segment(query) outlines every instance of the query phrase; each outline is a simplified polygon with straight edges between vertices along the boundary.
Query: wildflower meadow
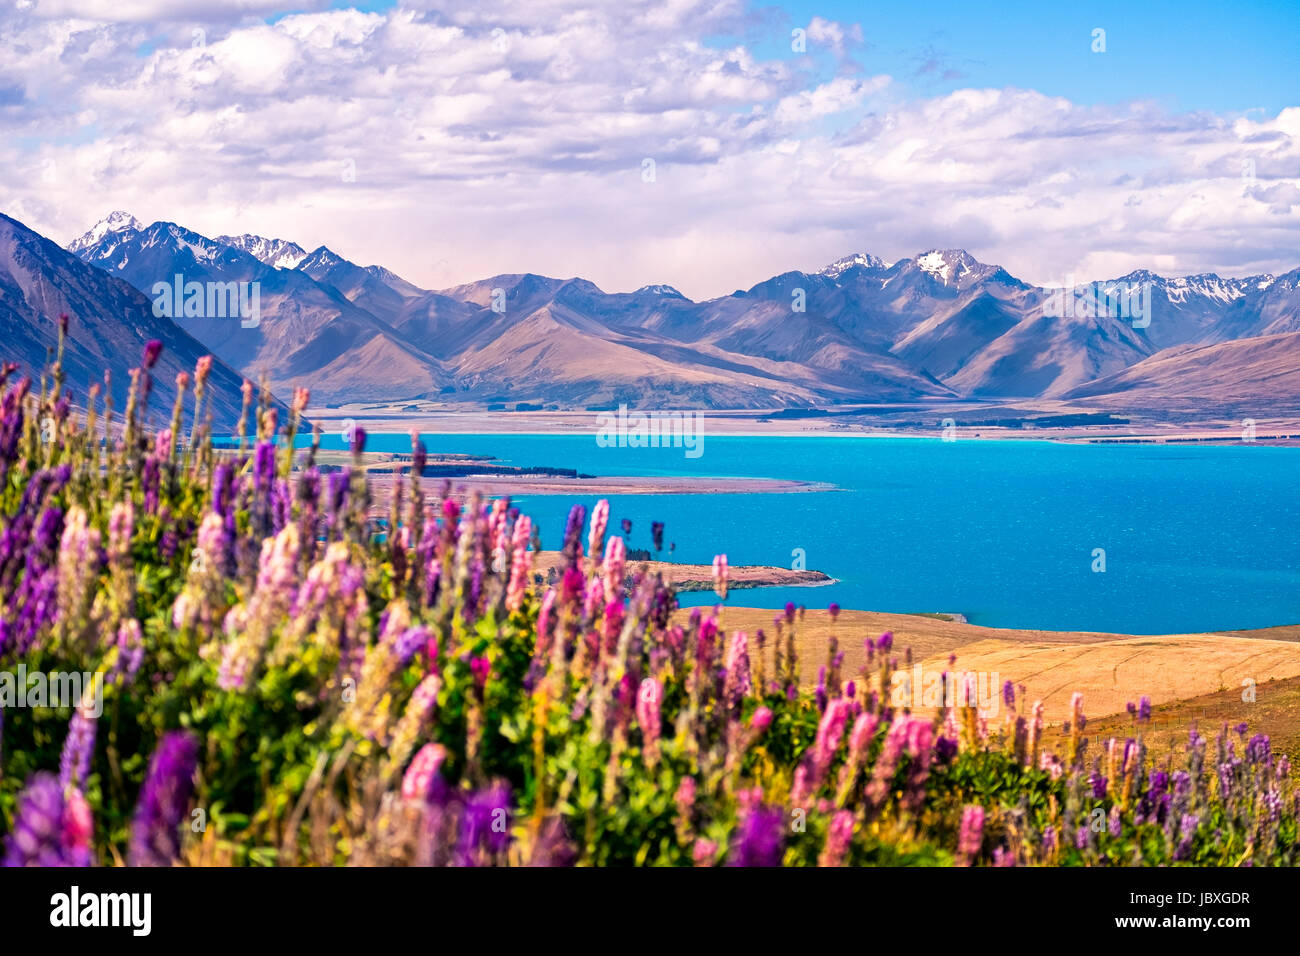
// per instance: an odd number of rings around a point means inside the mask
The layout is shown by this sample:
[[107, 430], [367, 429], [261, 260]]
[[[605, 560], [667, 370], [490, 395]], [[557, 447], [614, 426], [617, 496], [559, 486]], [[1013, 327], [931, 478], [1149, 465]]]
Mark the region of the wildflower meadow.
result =
[[862, 671], [847, 674], [833, 642], [817, 687], [800, 685], [800, 628], [806, 616], [836, 613], [787, 606], [766, 634], [727, 629], [725, 556], [714, 562], [718, 606], [685, 614], [660, 574], [629, 560], [625, 536], [610, 532], [608, 503], [573, 507], [561, 542], [561, 572], [551, 588], [532, 569], [539, 531], [508, 502], [428, 486], [422, 442], [380, 501], [364, 471], [365, 431], [355, 431], [349, 468], [321, 469], [318, 432], [305, 444], [307, 392], [296, 392], [284, 417], [266, 389], [244, 383], [244, 413], [233, 436], [215, 436], [205, 405], [210, 359], [180, 377], [172, 415], [148, 405], [160, 346], [151, 342], [133, 376], [127, 407], [114, 410], [101, 387], [70, 395], [58, 358], [36, 383], [6, 364], [0, 380], [0, 672], [100, 674], [78, 700], [24, 699], [0, 688], [0, 815], [4, 865], [456, 865], [838, 866], [845, 865], [1294, 865], [1298, 801], [1287, 760], [1244, 725], [1193, 732], [1180, 756], [1157, 758], [1143, 742], [1151, 705], [1135, 700], [1126, 738], [1091, 738], [1081, 697], [1067, 725], [1045, 727], [1041, 708], [1007, 683], [998, 719], [982, 718], [969, 700], [923, 712], [890, 706], [891, 674], [912, 661], [887, 633], [871, 637]]

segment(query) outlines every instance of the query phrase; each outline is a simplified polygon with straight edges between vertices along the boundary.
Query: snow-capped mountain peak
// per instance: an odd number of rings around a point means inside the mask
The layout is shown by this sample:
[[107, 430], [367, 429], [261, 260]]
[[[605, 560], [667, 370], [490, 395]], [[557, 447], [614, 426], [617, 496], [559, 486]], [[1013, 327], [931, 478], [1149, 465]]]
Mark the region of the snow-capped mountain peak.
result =
[[860, 266], [872, 270], [885, 269], [885, 263], [878, 257], [864, 253], [855, 253], [836, 260], [820, 270], [819, 274], [833, 279], [838, 277], [850, 268]]
[[142, 223], [129, 213], [120, 210], [112, 212], [98, 222], [84, 234], [71, 242], [68, 247], [69, 251], [76, 253], [99, 242], [111, 233], [126, 232], [136, 232], [143, 228]]
[[664, 284], [650, 284], [642, 287], [636, 290], [635, 295], [650, 295], [680, 298], [685, 298], [679, 291], [670, 285]]
[[239, 236], [218, 236], [217, 241], [247, 253], [267, 265], [281, 269], [295, 269], [307, 256], [307, 252], [294, 242], [281, 239], [269, 239], [249, 233]]
[[919, 269], [939, 280], [942, 284], [959, 286], [964, 279], [986, 268], [965, 250], [957, 249], [942, 250], [932, 249], [917, 256], [915, 262]]

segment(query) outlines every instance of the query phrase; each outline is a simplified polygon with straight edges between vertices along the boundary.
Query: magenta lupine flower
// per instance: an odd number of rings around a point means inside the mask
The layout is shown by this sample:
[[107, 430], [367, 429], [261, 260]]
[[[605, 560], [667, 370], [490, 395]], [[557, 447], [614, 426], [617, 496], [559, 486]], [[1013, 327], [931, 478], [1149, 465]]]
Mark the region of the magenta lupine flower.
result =
[[367, 437], [367, 431], [362, 427], [356, 426], [353, 430], [350, 446], [350, 450], [353, 455], [359, 455], [364, 454]]
[[154, 339], [147, 342], [143, 351], [142, 364], [145, 370], [152, 370], [155, 366], [161, 354], [163, 347], [161, 340]]
[[491, 665], [489, 660], [484, 656], [477, 656], [470, 659], [470, 668], [476, 684], [481, 690], [485, 687], [491, 671]]
[[427, 743], [419, 750], [404, 774], [401, 791], [404, 800], [419, 802], [427, 802], [434, 793], [436, 783], [439, 779], [439, 771], [447, 755], [446, 747], [435, 743]]
[[810, 756], [809, 782], [814, 791], [824, 778], [843, 738], [852, 706], [845, 698], [837, 698], [829, 703], [819, 725]]
[[79, 790], [83, 787], [90, 768], [94, 752], [97, 726], [96, 719], [79, 706], [74, 711], [69, 723], [69, 727], [61, 755], [59, 783], [66, 790], [71, 787]]
[[761, 706], [755, 710], [750, 719], [750, 728], [756, 735], [760, 735], [766, 731], [770, 726], [773, 719], [773, 713], [769, 707]]
[[838, 603], [832, 602], [828, 607], [828, 612], [832, 620], [832, 621], [836, 620], [841, 610]]
[[983, 842], [983, 831], [985, 819], [985, 812], [983, 807], [978, 805], [967, 805], [963, 811], [958, 840], [958, 854], [965, 865], [971, 865], [978, 856]]
[[12, 829], [6, 840], [3, 866], [8, 867], [40, 866], [45, 867], [90, 866], [93, 862], [90, 847], [91, 823], [89, 809], [78, 791], [65, 791], [53, 774], [42, 772], [34, 776], [19, 796]]
[[154, 753], [137, 805], [131, 829], [129, 848], [129, 862], [136, 866], [170, 866], [179, 858], [181, 846], [178, 829], [187, 811], [193, 788], [193, 777], [197, 763], [198, 742], [193, 735], [185, 731], [173, 731], [165, 734]]
[[728, 866], [736, 867], [780, 867], [783, 849], [785, 819], [782, 810], [759, 805], [749, 809], [744, 815], [734, 838]]
[[887, 631], [881, 635], [877, 642], [877, 649], [883, 653], [888, 653], [891, 649], [893, 645], [893, 633]]
[[653, 678], [647, 678], [642, 681], [637, 695], [635, 709], [637, 721], [642, 733], [643, 741], [642, 756], [648, 768], [652, 769], [656, 766], [659, 757], [658, 744], [662, 725], [661, 708], [663, 691], [660, 682]]
[[796, 607], [793, 602], [787, 602], [784, 608], [784, 615], [786, 623], [791, 624], [794, 622]]
[[819, 860], [819, 865], [825, 867], [835, 867], [842, 866], [851, 844], [854, 824], [854, 814], [847, 810], [841, 810], [835, 814], [828, 829], [825, 845]]

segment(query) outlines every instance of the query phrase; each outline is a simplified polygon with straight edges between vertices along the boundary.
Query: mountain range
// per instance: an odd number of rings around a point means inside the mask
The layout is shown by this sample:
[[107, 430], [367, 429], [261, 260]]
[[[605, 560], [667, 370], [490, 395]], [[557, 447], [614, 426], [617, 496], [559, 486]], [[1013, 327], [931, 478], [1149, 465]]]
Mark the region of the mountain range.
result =
[[[212, 350], [167, 319], [155, 316], [150, 299], [126, 281], [85, 264], [74, 255], [8, 217], [0, 213], [0, 361], [19, 362], [23, 375], [39, 376], [58, 344], [58, 320], [61, 313], [70, 316], [64, 363], [68, 391], [75, 402], [84, 404], [89, 387], [109, 374], [109, 390], [118, 416], [125, 409], [131, 369], [139, 366], [146, 343], [155, 339], [165, 346], [154, 369], [151, 408], [154, 419], [169, 419], [175, 396], [176, 375], [183, 371], [193, 374], [197, 360]], [[242, 404], [241, 375], [219, 360], [213, 362], [208, 385], [208, 403], [218, 427], [229, 427], [237, 420]]]
[[[504, 274], [447, 289], [426, 291], [378, 265], [359, 266], [323, 246], [310, 251], [293, 242], [251, 235], [207, 237], [169, 221], [146, 224], [117, 211], [62, 250], [148, 296], [158, 282], [256, 283], [260, 290], [260, 321], [253, 328], [233, 319], [180, 315], [173, 323], [243, 376], [267, 373], [276, 389], [307, 385], [317, 402], [435, 400], [451, 403], [535, 403], [575, 408], [607, 407], [621, 402], [644, 407], [752, 408], [1048, 398], [1115, 406], [1167, 398], [1203, 405], [1300, 398], [1300, 383], [1271, 374], [1300, 341], [1300, 269], [1275, 277], [1224, 278], [1211, 274], [1171, 278], [1140, 271], [1074, 289], [1063, 315], [1059, 290], [1036, 287], [959, 249], [934, 249], [890, 263], [865, 253], [845, 257], [816, 272], [787, 272], [726, 296], [695, 303], [667, 284], [608, 294], [586, 279]], [[1139, 288], [1149, 289], [1149, 310], [1141, 321], [1107, 312], [1105, 296]], [[8, 321], [7, 297], [0, 295], [0, 322]]]

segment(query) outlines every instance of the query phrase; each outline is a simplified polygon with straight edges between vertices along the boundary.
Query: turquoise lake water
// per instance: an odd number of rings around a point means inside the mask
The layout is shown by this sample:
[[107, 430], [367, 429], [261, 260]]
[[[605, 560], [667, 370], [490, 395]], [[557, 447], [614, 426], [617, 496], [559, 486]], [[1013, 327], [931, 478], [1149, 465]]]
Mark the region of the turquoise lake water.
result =
[[[808, 566], [839, 580], [828, 587], [732, 591], [729, 603], [776, 608], [790, 600], [818, 609], [836, 600], [842, 607], [899, 612], [959, 612], [975, 624], [1051, 630], [1094, 630], [1141, 634], [1208, 631], [1300, 623], [1300, 449], [1251, 446], [1062, 445], [1050, 442], [826, 437], [706, 437], [702, 457], [689, 460], [680, 449], [600, 448], [591, 434], [582, 435], [424, 435], [429, 452], [492, 455], [505, 464], [564, 467], [595, 475], [683, 475], [787, 478], [832, 484], [834, 491], [783, 494], [611, 496], [611, 530], [625, 517], [633, 521], [630, 547], [650, 548], [650, 521], [666, 522], [665, 540], [676, 542], [675, 561], [706, 564], [723, 551], [733, 566], [752, 564], [791, 566], [801, 548]], [[556, 548], [571, 503], [595, 504], [594, 495], [515, 498], [538, 523], [544, 548]], [[371, 434], [366, 447], [375, 451], [410, 451], [406, 434]], [[682, 604], [713, 602], [712, 594], [682, 594]], [[1095, 548], [1105, 551], [1105, 572], [1093, 571]], [[324, 445], [342, 447], [336, 435]]]

